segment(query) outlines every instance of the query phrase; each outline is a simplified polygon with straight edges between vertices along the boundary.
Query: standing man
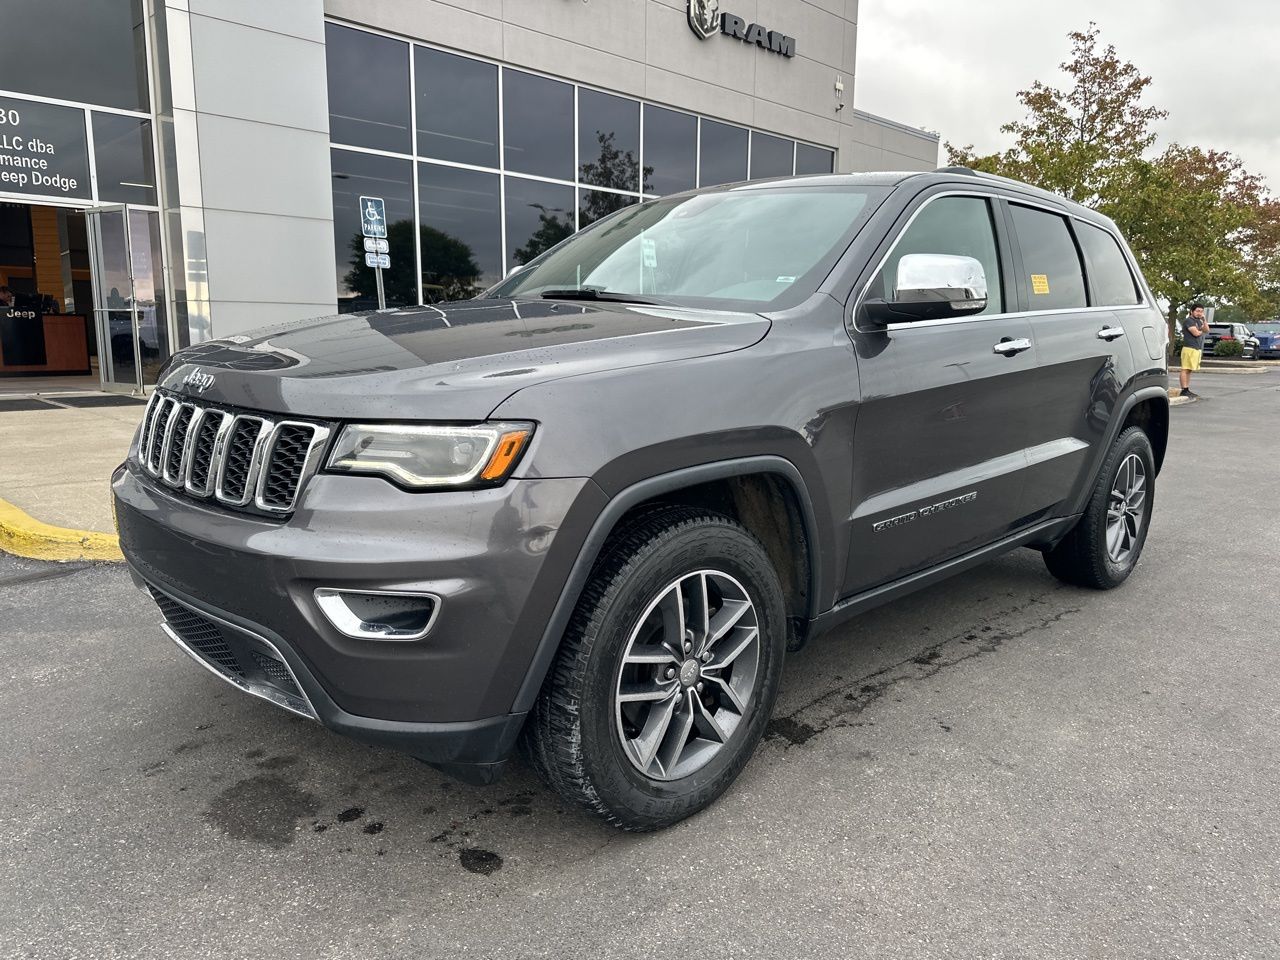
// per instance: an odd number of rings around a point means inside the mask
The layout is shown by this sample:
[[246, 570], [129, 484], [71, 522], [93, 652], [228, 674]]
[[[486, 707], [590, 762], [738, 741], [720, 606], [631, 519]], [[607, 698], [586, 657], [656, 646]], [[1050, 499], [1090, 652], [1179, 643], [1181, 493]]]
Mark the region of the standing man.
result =
[[1195, 303], [1181, 325], [1183, 344], [1180, 359], [1181, 370], [1180, 377], [1180, 396], [1196, 400], [1202, 399], [1190, 390], [1191, 374], [1200, 369], [1204, 339], [1208, 327], [1204, 306]]

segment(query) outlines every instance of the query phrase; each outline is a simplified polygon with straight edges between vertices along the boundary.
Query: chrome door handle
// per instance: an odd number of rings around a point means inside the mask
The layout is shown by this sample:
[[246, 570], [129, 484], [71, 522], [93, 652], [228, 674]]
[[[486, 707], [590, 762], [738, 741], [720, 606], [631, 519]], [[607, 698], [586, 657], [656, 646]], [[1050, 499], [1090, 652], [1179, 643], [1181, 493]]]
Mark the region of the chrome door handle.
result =
[[1105, 327], [1096, 334], [1098, 339], [1104, 340], [1109, 342], [1113, 340], [1124, 336], [1125, 332], [1123, 328], [1119, 327]]
[[1004, 339], [994, 345], [993, 350], [994, 353], [1006, 356], [1011, 356], [1029, 349], [1032, 345], [1030, 340], [1025, 338], [1017, 338], [1015, 339]]

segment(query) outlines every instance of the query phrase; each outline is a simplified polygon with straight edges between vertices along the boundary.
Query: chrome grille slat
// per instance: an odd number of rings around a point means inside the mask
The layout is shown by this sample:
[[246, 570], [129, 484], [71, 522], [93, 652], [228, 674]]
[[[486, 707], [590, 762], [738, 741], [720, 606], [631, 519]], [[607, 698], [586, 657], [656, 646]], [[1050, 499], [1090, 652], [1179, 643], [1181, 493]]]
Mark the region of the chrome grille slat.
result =
[[163, 461], [162, 478], [169, 486], [180, 487], [184, 484], [185, 471], [189, 456], [189, 444], [192, 425], [198, 421], [198, 415], [204, 411], [190, 403], [181, 403], [171, 418], [171, 423]]
[[304, 482], [315, 473], [332, 432], [328, 426], [308, 421], [276, 420], [267, 415], [231, 411], [202, 403], [196, 398], [177, 397], [156, 390], [148, 403], [139, 437], [137, 459], [144, 472], [170, 488], [197, 499], [212, 501], [224, 506], [277, 515], [287, 514], [293, 510]]

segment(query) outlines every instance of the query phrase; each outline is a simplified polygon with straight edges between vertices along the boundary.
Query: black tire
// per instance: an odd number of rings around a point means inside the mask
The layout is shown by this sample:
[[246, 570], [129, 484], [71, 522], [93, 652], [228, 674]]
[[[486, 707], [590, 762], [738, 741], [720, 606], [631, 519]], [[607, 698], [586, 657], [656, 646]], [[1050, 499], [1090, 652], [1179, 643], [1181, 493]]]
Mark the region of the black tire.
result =
[[[564, 798], [589, 808], [614, 825], [629, 831], [649, 831], [669, 826], [709, 806], [733, 782], [752, 755], [771, 715], [780, 684], [787, 638], [785, 607], [780, 582], [763, 546], [750, 532], [728, 517], [700, 509], [673, 506], [643, 514], [611, 538], [583, 592], [555, 660], [522, 734], [524, 752], [540, 775]], [[615, 700], [630, 639], [654, 603], [681, 576], [712, 569], [735, 579], [751, 601], [759, 628], [753, 685], [736, 729], [703, 766], [678, 779], [654, 779], [638, 768], [624, 750]]]
[[[1140, 427], [1131, 427], [1124, 430], [1116, 440], [1104, 462], [1084, 511], [1077, 523], [1056, 546], [1044, 553], [1045, 564], [1055, 577], [1069, 584], [1096, 589], [1111, 589], [1123, 583], [1138, 564], [1149, 528], [1155, 496], [1155, 479], [1154, 458], [1149, 439]], [[1132, 548], [1122, 562], [1116, 562], [1109, 553], [1107, 545], [1108, 508], [1119, 471], [1130, 455], [1137, 455], [1145, 472], [1146, 493], [1144, 507]]]

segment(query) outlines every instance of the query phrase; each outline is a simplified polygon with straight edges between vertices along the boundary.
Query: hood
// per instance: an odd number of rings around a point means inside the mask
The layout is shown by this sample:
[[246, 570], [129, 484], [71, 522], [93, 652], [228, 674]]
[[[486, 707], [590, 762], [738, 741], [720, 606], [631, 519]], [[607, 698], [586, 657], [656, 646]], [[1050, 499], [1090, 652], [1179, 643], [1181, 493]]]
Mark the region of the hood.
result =
[[652, 306], [555, 301], [475, 300], [437, 306], [347, 314], [264, 329], [253, 334], [198, 344], [173, 356], [158, 385], [202, 400], [274, 413], [334, 419], [480, 420], [516, 391], [536, 383], [605, 370], [700, 357], [745, 348], [759, 341], [769, 331], [769, 321], [760, 315]]

